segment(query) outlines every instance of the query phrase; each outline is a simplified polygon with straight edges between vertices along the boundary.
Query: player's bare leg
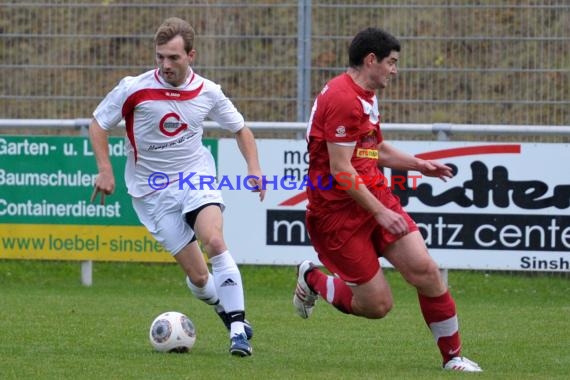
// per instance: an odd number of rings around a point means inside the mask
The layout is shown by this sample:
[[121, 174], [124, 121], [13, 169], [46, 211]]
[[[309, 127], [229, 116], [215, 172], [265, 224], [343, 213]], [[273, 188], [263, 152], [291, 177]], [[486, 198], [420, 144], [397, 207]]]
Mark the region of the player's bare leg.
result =
[[253, 353], [245, 331], [245, 308], [244, 295], [241, 274], [223, 239], [222, 228], [223, 221], [221, 208], [217, 205], [209, 205], [199, 211], [194, 228], [208, 255], [212, 268], [212, 272], [217, 292], [222, 306], [227, 314], [230, 324], [230, 351], [233, 355], [242, 356], [248, 356]]
[[420, 307], [425, 321], [432, 333], [442, 356], [444, 369], [451, 370], [477, 372], [482, 370], [477, 364], [461, 356], [461, 342], [456, 311], [456, 305], [441, 276], [438, 266], [428, 253], [423, 238], [419, 230], [408, 234], [389, 246], [384, 253], [384, 257], [401, 273], [405, 280], [417, 289]]
[[341, 279], [324, 273], [309, 261], [303, 261], [298, 268], [298, 277], [293, 302], [298, 314], [303, 318], [308, 318], [311, 314], [319, 296], [343, 313], [374, 319], [382, 318], [389, 312], [393, 304], [392, 293], [381, 269], [379, 269], [372, 279], [362, 285], [348, 285]]

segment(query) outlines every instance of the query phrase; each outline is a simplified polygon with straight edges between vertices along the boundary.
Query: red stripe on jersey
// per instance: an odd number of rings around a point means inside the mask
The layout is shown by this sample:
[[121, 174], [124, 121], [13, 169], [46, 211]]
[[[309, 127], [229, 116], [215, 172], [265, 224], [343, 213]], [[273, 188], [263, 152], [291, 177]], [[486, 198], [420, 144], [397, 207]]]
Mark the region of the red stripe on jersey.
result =
[[190, 100], [198, 96], [203, 87], [203, 82], [198, 88], [188, 91], [184, 91], [173, 89], [167, 89], [163, 88], [159, 89], [143, 89], [135, 92], [129, 96], [123, 105], [122, 112], [123, 116], [134, 110], [137, 105], [145, 101], [185, 101]]
[[135, 163], [137, 162], [138, 154], [137, 145], [136, 147], [134, 136], [134, 112], [129, 112], [125, 117], [126, 129], [127, 138], [128, 138], [130, 143], [133, 148], [134, 155], [134, 159]]
[[190, 91], [184, 91], [173, 89], [168, 89], [164, 88], [158, 89], [143, 89], [135, 92], [129, 96], [123, 105], [122, 110], [122, 114], [125, 119], [127, 136], [133, 148], [135, 161], [137, 161], [137, 146], [135, 145], [134, 130], [134, 111], [137, 105], [146, 101], [185, 101], [190, 100], [198, 96], [202, 89], [204, 84], [203, 83], [197, 88]]

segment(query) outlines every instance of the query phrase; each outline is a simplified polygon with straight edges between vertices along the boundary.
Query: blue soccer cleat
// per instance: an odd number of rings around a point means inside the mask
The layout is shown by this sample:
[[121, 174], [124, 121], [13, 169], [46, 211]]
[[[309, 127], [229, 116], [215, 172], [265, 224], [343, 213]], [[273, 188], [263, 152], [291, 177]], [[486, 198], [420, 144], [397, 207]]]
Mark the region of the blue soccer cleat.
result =
[[246, 335], [243, 333], [233, 336], [230, 340], [230, 348], [229, 350], [232, 355], [242, 357], [251, 356], [253, 351], [251, 346], [248, 340]]

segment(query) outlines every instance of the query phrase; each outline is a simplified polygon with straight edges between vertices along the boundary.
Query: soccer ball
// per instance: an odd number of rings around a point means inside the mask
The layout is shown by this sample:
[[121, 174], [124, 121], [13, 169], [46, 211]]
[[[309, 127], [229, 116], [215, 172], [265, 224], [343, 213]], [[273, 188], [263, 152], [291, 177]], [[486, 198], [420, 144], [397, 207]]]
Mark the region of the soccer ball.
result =
[[196, 339], [196, 330], [192, 321], [185, 315], [179, 312], [172, 311], [161, 314], [154, 319], [150, 327], [149, 336], [150, 342], [154, 349], [160, 352], [169, 352], [184, 353], [190, 351], [194, 344]]

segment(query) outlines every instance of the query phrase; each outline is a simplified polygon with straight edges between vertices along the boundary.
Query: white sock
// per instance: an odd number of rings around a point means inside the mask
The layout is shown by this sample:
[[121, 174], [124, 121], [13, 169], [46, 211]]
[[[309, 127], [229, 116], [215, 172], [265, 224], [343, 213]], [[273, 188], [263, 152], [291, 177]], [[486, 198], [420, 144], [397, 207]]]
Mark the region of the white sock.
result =
[[242, 322], [232, 322], [231, 324], [230, 333], [230, 337], [232, 337], [236, 335], [245, 334], [245, 332], [244, 327]]
[[[217, 293], [221, 303], [228, 314], [235, 312], [243, 312], [245, 308], [244, 303], [244, 297], [242, 280], [240, 272], [234, 260], [229, 251], [226, 251], [221, 254], [210, 258], [214, 280], [216, 287]], [[230, 336], [236, 335], [244, 332], [243, 327], [243, 323], [234, 321], [231, 325], [231, 331]]]
[[219, 298], [217, 293], [214, 279], [211, 273], [208, 273], [208, 279], [204, 287], [200, 288], [193, 284], [187, 275], [186, 282], [188, 287], [195, 297], [210, 305], [219, 305]]

